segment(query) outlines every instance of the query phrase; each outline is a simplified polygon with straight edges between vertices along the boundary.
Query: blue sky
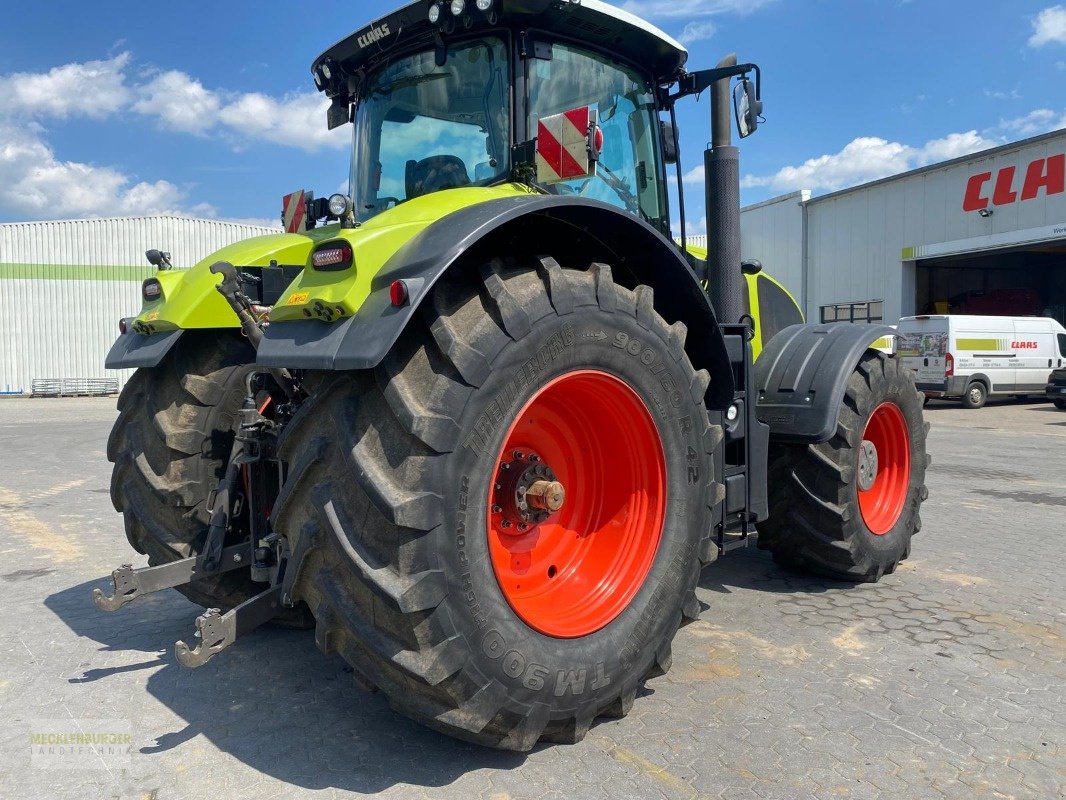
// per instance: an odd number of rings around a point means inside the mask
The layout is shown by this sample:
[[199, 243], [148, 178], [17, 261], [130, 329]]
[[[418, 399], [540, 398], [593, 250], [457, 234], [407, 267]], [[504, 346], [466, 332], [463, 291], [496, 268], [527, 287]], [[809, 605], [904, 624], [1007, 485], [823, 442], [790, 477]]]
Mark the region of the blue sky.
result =
[[[326, 46], [399, 4], [399, 0], [302, 4], [240, 1], [213, 4], [207, 17], [193, 4], [129, 2], [88, 3], [59, 0], [46, 4], [18, 4], [7, 11], [0, 35], [0, 221], [173, 212], [230, 219], [275, 220], [283, 194], [298, 187], [329, 195], [347, 181], [349, 127], [327, 134], [323, 104], [311, 81], [307, 66]], [[710, 66], [731, 49], [763, 66], [766, 125], [742, 147], [745, 204], [804, 187], [821, 193], [1066, 125], [1066, 6], [1020, 0], [631, 0], [617, 3], [649, 19], [690, 46], [690, 69]], [[689, 217], [698, 224], [703, 213], [699, 177], [708, 127], [705, 97], [680, 109], [683, 166], [688, 178]]]

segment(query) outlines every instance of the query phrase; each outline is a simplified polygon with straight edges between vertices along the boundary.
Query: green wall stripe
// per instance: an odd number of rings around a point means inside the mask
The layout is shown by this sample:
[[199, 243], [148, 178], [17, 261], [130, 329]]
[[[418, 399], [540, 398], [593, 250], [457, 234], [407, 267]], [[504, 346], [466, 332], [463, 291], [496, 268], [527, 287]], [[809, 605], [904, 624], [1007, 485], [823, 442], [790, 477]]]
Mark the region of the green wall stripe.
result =
[[138, 266], [98, 265], [66, 265], [11, 263], [0, 263], [0, 279], [61, 280], [128, 281], [141, 281], [155, 273], [155, 268], [150, 265]]

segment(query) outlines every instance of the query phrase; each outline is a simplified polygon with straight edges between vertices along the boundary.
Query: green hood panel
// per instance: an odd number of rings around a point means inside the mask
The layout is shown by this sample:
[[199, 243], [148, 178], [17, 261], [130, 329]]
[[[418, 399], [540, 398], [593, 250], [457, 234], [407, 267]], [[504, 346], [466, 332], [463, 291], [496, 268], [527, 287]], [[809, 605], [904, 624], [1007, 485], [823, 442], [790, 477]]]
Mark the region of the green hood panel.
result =
[[[435, 221], [455, 211], [495, 199], [533, 194], [531, 189], [518, 183], [486, 188], [464, 188], [441, 191], [407, 201], [354, 228], [342, 228], [337, 223], [298, 234], [281, 233], [251, 238], [222, 248], [187, 270], [162, 271], [155, 275], [164, 288], [161, 299], [144, 304], [133, 325], [141, 333], [179, 329], [239, 327], [238, 319], [215, 288], [221, 277], [210, 273], [210, 266], [221, 259], [237, 266], [303, 265], [305, 269], [283, 293], [271, 313], [271, 321], [314, 318], [332, 320], [356, 313], [369, 294], [373, 277], [401, 247]], [[313, 247], [326, 241], [344, 241], [352, 245], [353, 266], [339, 271], [318, 271], [307, 268]]]

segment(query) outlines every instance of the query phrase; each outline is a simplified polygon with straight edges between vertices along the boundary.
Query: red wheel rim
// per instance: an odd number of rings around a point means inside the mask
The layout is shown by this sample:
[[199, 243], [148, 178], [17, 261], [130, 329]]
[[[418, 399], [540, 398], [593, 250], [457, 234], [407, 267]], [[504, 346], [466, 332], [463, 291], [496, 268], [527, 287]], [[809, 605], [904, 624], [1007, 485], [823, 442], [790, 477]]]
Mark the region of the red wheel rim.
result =
[[[507, 432], [496, 463], [495, 479], [489, 486], [487, 522], [490, 555], [496, 579], [511, 608], [530, 628], [559, 639], [585, 636], [606, 626], [626, 608], [643, 584], [655, 558], [663, 528], [666, 503], [666, 470], [660, 435], [644, 402], [624, 381], [603, 371], [581, 370], [558, 376], [543, 387], [526, 403]], [[554, 479], [566, 489], [562, 508], [524, 511], [514, 498], [531, 497], [520, 492], [538, 477]], [[532, 519], [522, 521], [521, 513], [532, 513]]]
[[908, 428], [901, 409], [895, 403], [885, 402], [875, 408], [866, 425], [862, 438], [872, 444], [877, 454], [877, 474], [871, 486], [866, 490], [859, 489], [858, 496], [860, 510], [866, 526], [873, 534], [884, 535], [894, 527], [903, 510], [909, 484], [910, 468], [910, 444]]

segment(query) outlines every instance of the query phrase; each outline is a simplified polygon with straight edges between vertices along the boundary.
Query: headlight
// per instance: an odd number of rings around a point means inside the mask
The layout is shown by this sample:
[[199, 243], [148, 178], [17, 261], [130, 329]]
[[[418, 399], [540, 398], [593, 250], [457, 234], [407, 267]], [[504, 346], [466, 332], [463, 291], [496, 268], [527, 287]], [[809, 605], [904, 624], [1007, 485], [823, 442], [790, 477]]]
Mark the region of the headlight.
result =
[[347, 214], [351, 207], [351, 200], [345, 195], [337, 193], [330, 196], [328, 203], [328, 210], [331, 215], [338, 218], [342, 218]]
[[465, 0], [452, 0], [450, 7], [451, 12], [454, 16], [458, 16], [464, 12], [465, 6]]
[[432, 25], [438, 23], [440, 16], [440, 5], [435, 2], [429, 7], [428, 14], [428, 19]]
[[494, 0], [476, 0], [476, 6], [479, 11], [483, 12], [487, 12], [492, 6]]

